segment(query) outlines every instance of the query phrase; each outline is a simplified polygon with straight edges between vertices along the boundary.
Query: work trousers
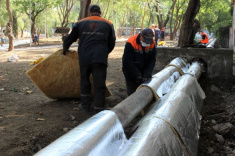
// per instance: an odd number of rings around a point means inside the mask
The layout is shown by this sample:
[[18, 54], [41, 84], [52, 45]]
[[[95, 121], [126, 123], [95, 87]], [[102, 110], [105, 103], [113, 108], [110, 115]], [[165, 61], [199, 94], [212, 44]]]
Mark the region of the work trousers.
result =
[[155, 38], [155, 42], [156, 48], [158, 46], [159, 38]]
[[130, 79], [126, 77], [125, 79], [126, 81], [127, 95], [129, 96], [135, 92], [138, 87], [143, 83], [141, 82], [137, 82], [134, 80]]
[[91, 87], [90, 76], [92, 73], [93, 78], [94, 92], [94, 109], [95, 111], [99, 111], [104, 110], [105, 104], [106, 84], [105, 85], [107, 71], [107, 67], [105, 64], [101, 63], [91, 63], [93, 64], [84, 65], [80, 65], [80, 71], [81, 79], [80, 83], [81, 87], [81, 103], [82, 107], [86, 109], [90, 107], [91, 103]]

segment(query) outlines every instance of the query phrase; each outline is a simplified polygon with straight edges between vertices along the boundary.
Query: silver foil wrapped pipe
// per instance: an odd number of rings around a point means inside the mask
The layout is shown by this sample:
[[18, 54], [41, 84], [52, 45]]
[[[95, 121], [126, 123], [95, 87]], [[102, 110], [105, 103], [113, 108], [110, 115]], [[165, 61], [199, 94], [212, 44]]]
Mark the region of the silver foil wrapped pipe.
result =
[[102, 111], [87, 120], [56, 140], [42, 150], [35, 154], [35, 156], [88, 156], [88, 155], [92, 156], [96, 156], [100, 155], [104, 156], [117, 155], [120, 151], [127, 141], [124, 131], [115, 113], [111, 111]]
[[[97, 114], [76, 127], [70, 131], [53, 142], [42, 150], [35, 154], [37, 156], [51, 155], [61, 156], [90, 155], [118, 155], [124, 148], [127, 141], [126, 137], [123, 130], [123, 127], [127, 126], [140, 112], [145, 106], [149, 104], [153, 100], [158, 98], [154, 95], [160, 94], [157, 97], [161, 97], [169, 91], [171, 87], [170, 86], [168, 91], [160, 91], [156, 89], [159, 87], [163, 89], [168, 83], [172, 86], [176, 81], [184, 72], [185, 68], [187, 68], [188, 64], [186, 60], [179, 58], [175, 58], [167, 67], [157, 74], [155, 74], [149, 84], [145, 84], [141, 87], [134, 93], [111, 110], [109, 111], [103, 111]], [[152, 86], [153, 82], [158, 82], [158, 81], [162, 82]]]
[[174, 83], [178, 80], [181, 75], [189, 68], [189, 64], [186, 59], [183, 59], [178, 57], [173, 60], [162, 70], [156, 74], [152, 76], [152, 78], [143, 83], [137, 90], [136, 92], [135, 92], [120, 103], [112, 109], [111, 110], [115, 112], [117, 115], [123, 127], [125, 127], [140, 113], [142, 109], [150, 103], [154, 98], [155, 96], [155, 100], [157, 100], [168, 92], [169, 92]]
[[213, 38], [211, 42], [207, 45], [207, 48], [214, 48], [214, 46], [216, 42], [217, 39], [215, 38]]
[[139, 121], [135, 127], [139, 127], [128, 141], [125, 149], [121, 151], [120, 156], [137, 156], [141, 155], [152, 156], [159, 155], [157, 156], [185, 155], [196, 156], [199, 137], [199, 131], [200, 127], [201, 117], [199, 113], [202, 107], [203, 101], [205, 95], [203, 91], [197, 81], [197, 79], [200, 74], [202, 70], [196, 61], [189, 69], [187, 74], [184, 75], [176, 82], [167, 95], [161, 98], [153, 104], [149, 111], [143, 119]]
[[199, 61], [196, 61], [192, 62], [192, 64], [186, 73], [187, 74], [189, 74], [193, 76], [198, 79], [199, 79], [199, 78], [204, 71], [205, 73], [206, 68], [205, 70], [205, 63], [201, 61], [204, 61], [199, 59], [197, 60]]

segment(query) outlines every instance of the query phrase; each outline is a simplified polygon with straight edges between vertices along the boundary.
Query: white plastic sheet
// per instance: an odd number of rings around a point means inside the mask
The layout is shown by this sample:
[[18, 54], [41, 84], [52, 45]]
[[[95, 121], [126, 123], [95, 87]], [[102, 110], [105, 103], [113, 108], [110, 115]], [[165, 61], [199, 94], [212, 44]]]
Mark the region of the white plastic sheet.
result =
[[19, 58], [17, 55], [13, 55], [6, 60], [9, 62], [18, 62]]
[[87, 156], [85, 155], [94, 156], [100, 155], [104, 156], [117, 155], [123, 147], [127, 140], [122, 127], [115, 113], [111, 111], [102, 111], [84, 122], [78, 126], [49, 145], [45, 148], [38, 152], [35, 156]]

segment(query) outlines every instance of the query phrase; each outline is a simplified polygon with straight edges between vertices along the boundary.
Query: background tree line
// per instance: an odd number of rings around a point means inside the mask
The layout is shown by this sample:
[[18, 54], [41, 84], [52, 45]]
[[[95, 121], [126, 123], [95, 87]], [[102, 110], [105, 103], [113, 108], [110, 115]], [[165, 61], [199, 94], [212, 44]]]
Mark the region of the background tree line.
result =
[[[146, 0], [92, 0], [94, 1], [88, 0], [0, 0], [0, 21], [1, 33], [6, 26], [7, 29], [7, 24], [11, 23], [11, 27], [12, 32], [7, 32], [8, 37], [14, 36], [15, 38], [22, 37], [25, 30], [31, 30], [31, 33], [37, 32], [39, 34], [43, 33], [51, 36], [55, 27], [70, 27], [72, 22], [76, 22], [77, 20], [88, 16], [88, 9], [91, 4], [96, 4], [100, 5], [102, 12], [102, 17], [112, 21], [113, 23], [118, 37], [121, 37], [121, 32], [124, 27], [130, 27], [131, 31], [131, 35], [133, 35], [136, 28], [140, 28], [151, 27], [152, 23], [157, 24], [159, 29], [163, 27], [168, 28], [170, 35], [170, 39], [173, 40], [177, 32], [180, 32], [180, 40], [182, 40], [182, 45], [187, 43], [188, 44], [192, 34], [194, 34], [196, 29], [207, 30], [214, 33], [219, 27], [232, 25], [232, 8], [230, 0], [152, 0], [154, 1]], [[195, 20], [199, 27], [194, 28]], [[30, 27], [30, 18], [31, 20], [31, 29]]]

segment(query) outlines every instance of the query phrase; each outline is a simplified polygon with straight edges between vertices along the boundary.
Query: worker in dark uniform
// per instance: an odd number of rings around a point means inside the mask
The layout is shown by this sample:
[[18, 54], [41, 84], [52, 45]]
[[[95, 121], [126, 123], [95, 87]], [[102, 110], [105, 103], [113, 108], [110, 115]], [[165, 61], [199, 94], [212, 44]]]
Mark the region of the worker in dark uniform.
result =
[[81, 104], [79, 104], [79, 109], [83, 111], [89, 111], [91, 103], [91, 88], [90, 75], [92, 74], [93, 78], [94, 90], [94, 112], [97, 113], [104, 110], [105, 104], [106, 83], [105, 85], [107, 69], [108, 54], [114, 49], [116, 39], [114, 30], [113, 25], [110, 21], [105, 19], [101, 17], [101, 11], [99, 5], [91, 5], [89, 9], [89, 17], [80, 20], [74, 25], [71, 33], [64, 39], [63, 44], [63, 52], [65, 56], [68, 49], [69, 49], [70, 45], [74, 42], [79, 38], [79, 43], [78, 50], [80, 71], [81, 79], [80, 83], [81, 87]]
[[125, 46], [124, 53], [122, 59], [122, 69], [125, 77], [127, 89], [127, 92], [128, 96], [135, 92], [138, 86], [146, 80], [152, 76], [152, 72], [154, 68], [156, 60], [156, 51], [153, 31], [149, 28], [144, 28], [140, 33], [133, 36], [129, 38]]
[[159, 28], [158, 30], [158, 26], [156, 24], [154, 29], [155, 31], [155, 43], [157, 47], [158, 45], [158, 44], [160, 37], [161, 32]]
[[165, 41], [165, 27], [162, 27], [160, 35], [161, 40], [160, 38], [161, 41]]

